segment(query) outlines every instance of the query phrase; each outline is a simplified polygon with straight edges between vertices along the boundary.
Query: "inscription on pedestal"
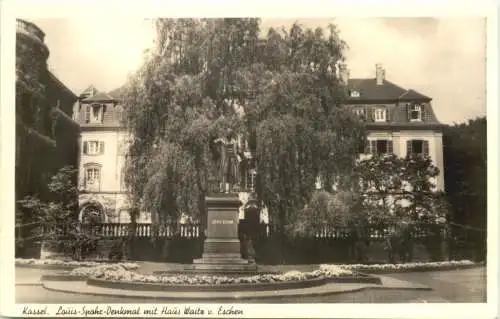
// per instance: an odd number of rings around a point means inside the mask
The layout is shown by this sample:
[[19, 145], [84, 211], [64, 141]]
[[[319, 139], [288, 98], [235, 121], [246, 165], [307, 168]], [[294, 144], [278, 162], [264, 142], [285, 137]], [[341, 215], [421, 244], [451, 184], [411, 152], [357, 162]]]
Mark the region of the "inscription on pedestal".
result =
[[235, 223], [235, 221], [233, 220], [212, 220], [212, 224], [219, 225], [231, 225]]
[[201, 259], [197, 259], [193, 261], [195, 271], [224, 273], [225, 272], [242, 272], [255, 271], [257, 268], [255, 264], [250, 264], [247, 260], [240, 258], [240, 242], [238, 236], [238, 211], [241, 203], [236, 195], [231, 194], [223, 196], [207, 198], [207, 229], [203, 255]]

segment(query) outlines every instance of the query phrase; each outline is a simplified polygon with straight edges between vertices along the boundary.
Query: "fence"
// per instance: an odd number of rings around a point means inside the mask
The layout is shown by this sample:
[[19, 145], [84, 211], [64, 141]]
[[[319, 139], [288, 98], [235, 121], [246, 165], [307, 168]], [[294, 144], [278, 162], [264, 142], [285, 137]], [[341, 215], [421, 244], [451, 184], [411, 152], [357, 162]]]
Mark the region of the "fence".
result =
[[[181, 224], [177, 225], [173, 223], [169, 223], [165, 224], [159, 225], [158, 230], [157, 237], [164, 238], [171, 238], [175, 237], [188, 238], [201, 238], [202, 232], [199, 224]], [[98, 235], [104, 238], [116, 238], [125, 237], [129, 235], [130, 224], [116, 223], [102, 223], [104, 224], [86, 225], [82, 225], [82, 231], [88, 232], [95, 235]], [[152, 225], [148, 223], [137, 223], [135, 231], [135, 237], [141, 238], [146, 237], [153, 237], [153, 232]]]
[[[279, 235], [274, 224], [260, 224], [259, 234], [254, 241], [255, 257], [259, 263], [305, 263], [346, 262], [352, 259], [351, 251], [352, 245], [349, 228], [327, 225], [305, 236], [293, 238]], [[135, 225], [135, 235], [130, 247], [130, 258], [136, 260], [152, 260], [190, 263], [194, 258], [200, 258], [203, 251], [204, 233], [200, 225], [195, 223], [182, 224], [170, 223], [164, 223], [157, 226], [157, 241], [152, 241], [154, 228], [151, 224], [139, 223]], [[475, 249], [462, 244], [454, 244], [445, 248], [444, 226], [437, 224], [418, 224], [413, 227], [412, 235], [415, 245], [414, 261], [441, 260], [451, 256], [456, 259], [477, 259]], [[91, 225], [80, 225], [80, 230], [100, 237], [100, 254], [106, 256], [112, 246], [118, 244], [129, 236], [130, 224], [108, 223]], [[374, 262], [387, 261], [387, 253], [384, 248], [384, 238], [392, 231], [391, 227], [382, 227], [369, 225], [363, 231], [369, 239], [369, 244], [366, 248], [368, 259]]]
[[[203, 238], [203, 232], [200, 225], [196, 223], [186, 224], [165, 223], [158, 226], [158, 232], [157, 237], [170, 239], [174, 237], [187, 238]], [[104, 224], [84, 225], [81, 229], [104, 238], [118, 238], [128, 236], [129, 229], [130, 225], [121, 223], [102, 223]], [[312, 232], [308, 237], [328, 239], [346, 239], [350, 234], [350, 229], [346, 227], [326, 225], [320, 229]], [[431, 224], [421, 224], [415, 226], [412, 232], [412, 237], [416, 239], [427, 238], [433, 234], [433, 229], [438, 229], [439, 233], [443, 231], [441, 225]], [[385, 238], [393, 229], [393, 227], [366, 226], [365, 231], [370, 239], [377, 240]], [[136, 223], [135, 237], [152, 237], [153, 231], [152, 224], [148, 223]], [[276, 226], [268, 224], [259, 224], [261, 237], [269, 237], [276, 233]]]

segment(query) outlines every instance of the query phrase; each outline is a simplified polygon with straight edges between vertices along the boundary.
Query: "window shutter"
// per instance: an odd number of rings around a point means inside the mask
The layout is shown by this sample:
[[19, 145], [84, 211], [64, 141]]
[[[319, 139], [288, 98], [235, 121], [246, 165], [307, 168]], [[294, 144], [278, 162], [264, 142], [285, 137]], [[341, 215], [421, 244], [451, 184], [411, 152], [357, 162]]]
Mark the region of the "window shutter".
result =
[[389, 140], [387, 142], [387, 153], [389, 154], [393, 154], [393, 141]]
[[364, 148], [364, 152], [365, 154], [369, 154], [370, 152], [370, 141], [366, 140], [365, 143]]
[[90, 106], [86, 106], [85, 111], [85, 119], [86, 123], [89, 123], [90, 121], [90, 117], [91, 111]]
[[104, 122], [104, 117], [107, 110], [106, 104], [103, 104], [101, 110], [102, 110], [101, 113], [101, 122]]
[[371, 140], [370, 143], [370, 150], [372, 154], [376, 154], [377, 152], [377, 141], [375, 140]]
[[423, 140], [425, 141], [422, 141], [422, 150], [424, 155], [428, 156], [429, 154], [429, 142], [427, 140]]
[[83, 143], [83, 154], [88, 154], [88, 143], [89, 142], [85, 141]]
[[427, 109], [428, 105], [424, 104], [422, 104], [421, 107], [421, 119], [422, 121], [426, 121], [427, 119], [426, 114], [427, 116]]
[[407, 156], [411, 155], [413, 153], [412, 150], [412, 141], [410, 140], [406, 142], [407, 150]]
[[411, 107], [410, 103], [408, 103], [406, 104], [407, 114], [407, 120], [410, 121], [411, 119]]
[[104, 142], [102, 141], [98, 143], [100, 143], [100, 154], [104, 154]]

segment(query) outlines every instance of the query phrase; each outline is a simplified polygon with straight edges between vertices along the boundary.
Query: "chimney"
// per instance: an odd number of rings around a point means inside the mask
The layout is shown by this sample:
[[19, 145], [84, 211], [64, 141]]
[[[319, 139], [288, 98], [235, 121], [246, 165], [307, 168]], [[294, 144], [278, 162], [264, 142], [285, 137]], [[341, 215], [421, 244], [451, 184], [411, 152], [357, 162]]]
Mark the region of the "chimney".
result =
[[382, 66], [381, 64], [376, 64], [376, 84], [378, 85], [382, 85], [384, 84], [385, 76], [385, 70]]
[[344, 63], [340, 63], [339, 66], [339, 77], [341, 81], [344, 85], [346, 85], [348, 84], [349, 76], [349, 71], [347, 68], [347, 64]]

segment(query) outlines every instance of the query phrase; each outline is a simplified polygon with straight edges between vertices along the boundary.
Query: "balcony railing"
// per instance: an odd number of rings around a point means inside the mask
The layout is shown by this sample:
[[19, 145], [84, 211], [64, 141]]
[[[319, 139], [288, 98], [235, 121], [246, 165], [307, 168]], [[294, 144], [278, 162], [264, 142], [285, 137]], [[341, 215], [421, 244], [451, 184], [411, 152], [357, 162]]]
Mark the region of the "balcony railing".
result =
[[[167, 238], [173, 238], [194, 239], [203, 237], [203, 231], [200, 225], [196, 223], [179, 224], [171, 223], [165, 223], [158, 226], [158, 237]], [[103, 223], [92, 225], [82, 225], [81, 230], [90, 234], [106, 238], [118, 238], [128, 236], [129, 224], [111, 223]], [[334, 226], [326, 225], [310, 233], [308, 237], [320, 239], [331, 239], [338, 240], [347, 239], [350, 235], [352, 229], [342, 226]], [[420, 224], [415, 226], [412, 232], [413, 239], [421, 239], [431, 237], [435, 231], [442, 232], [442, 225], [432, 224]], [[364, 229], [367, 236], [372, 240], [382, 240], [393, 231], [390, 227], [383, 227], [367, 226]], [[138, 223], [135, 232], [135, 237], [153, 237], [151, 224], [147, 223]], [[274, 225], [266, 224], [259, 224], [260, 229], [259, 232], [261, 237], [268, 237], [277, 231]]]

